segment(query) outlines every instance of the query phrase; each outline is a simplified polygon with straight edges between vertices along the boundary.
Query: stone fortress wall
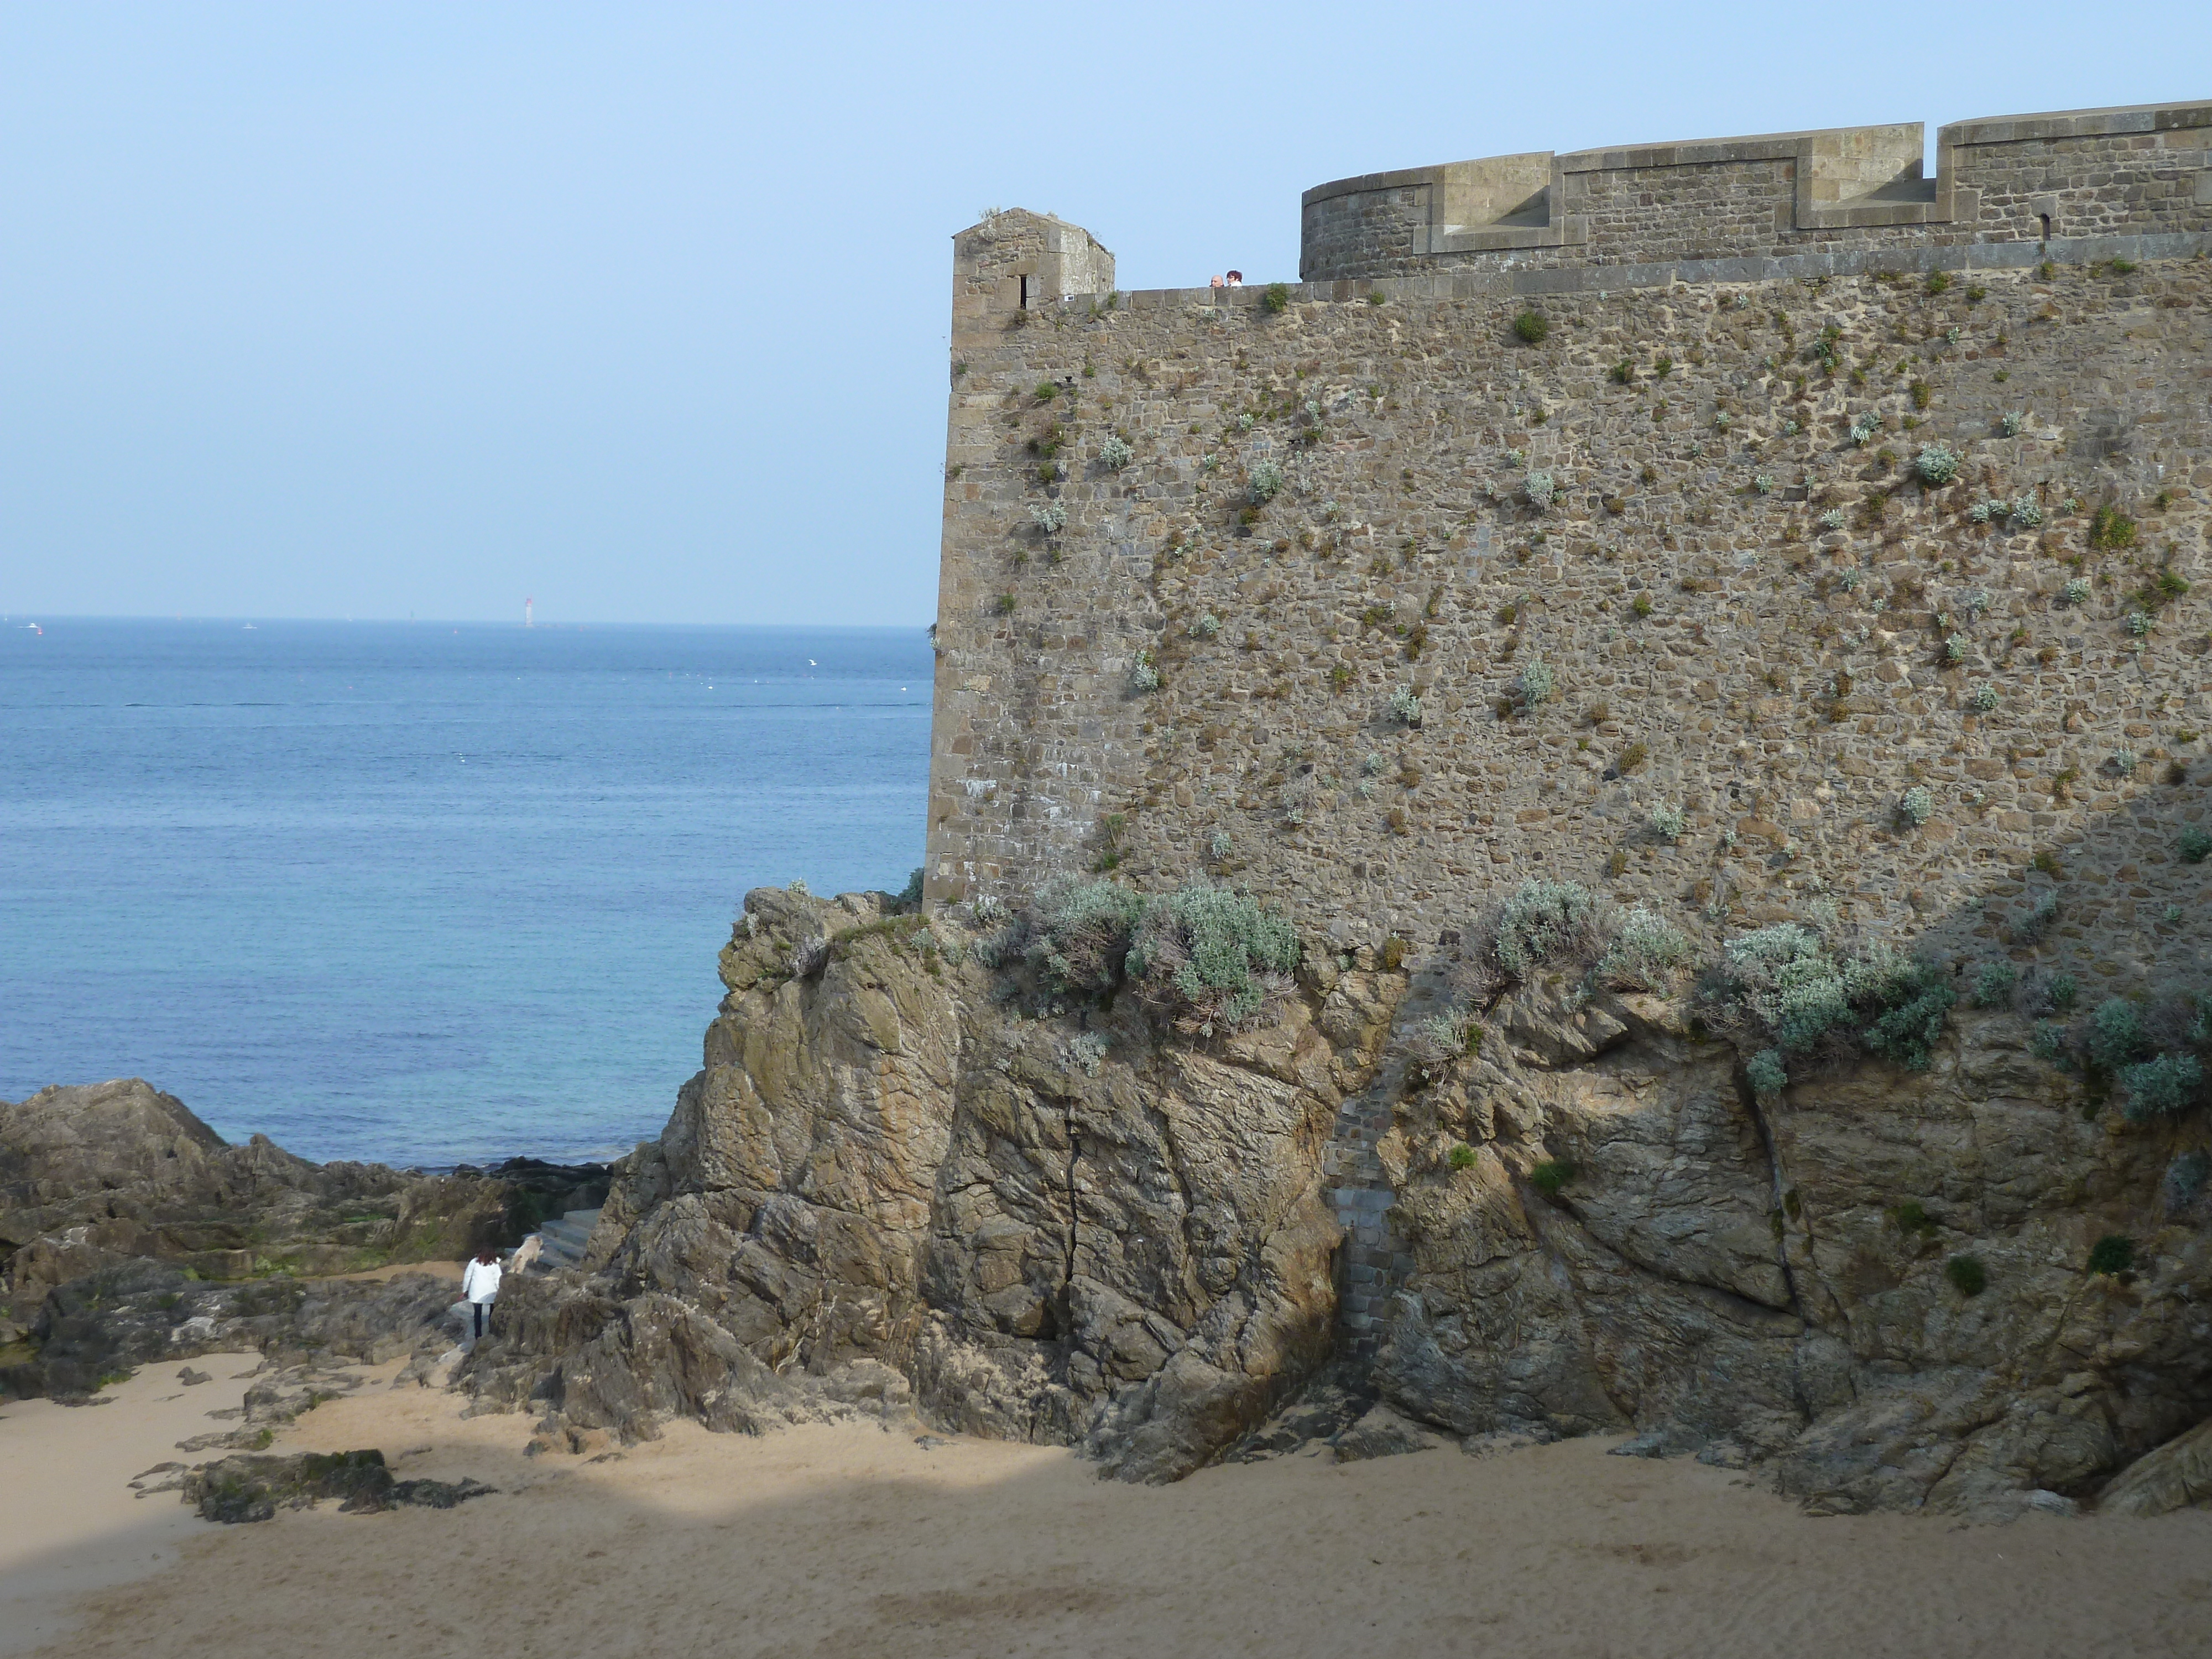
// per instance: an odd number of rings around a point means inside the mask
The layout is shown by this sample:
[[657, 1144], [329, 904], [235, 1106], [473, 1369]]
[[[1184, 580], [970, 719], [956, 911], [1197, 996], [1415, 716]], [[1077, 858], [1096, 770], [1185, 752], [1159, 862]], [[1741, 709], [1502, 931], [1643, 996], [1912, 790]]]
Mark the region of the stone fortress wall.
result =
[[1304, 193], [1301, 276], [1310, 282], [1427, 273], [1439, 269], [1516, 270], [1554, 266], [1614, 267], [1678, 259], [1732, 260], [2202, 231], [2211, 203], [2212, 105], [2191, 103], [1956, 122], [1938, 130], [1936, 176], [1923, 177], [1923, 127], [1917, 123], [1480, 160], [1335, 180]]
[[[2024, 941], [2046, 890], [2066, 895], [2042, 954], [2131, 981], [2193, 961], [2198, 873], [2168, 850], [2180, 823], [2203, 816], [2190, 769], [2203, 754], [2212, 459], [2212, 103], [1966, 123], [1942, 129], [1934, 184], [1919, 179], [1917, 125], [1498, 161], [1344, 181], [1307, 195], [1304, 284], [1114, 294], [1112, 257], [1084, 230], [1029, 212], [1002, 213], [958, 235], [926, 894], [931, 904], [1024, 896], [1056, 872], [1108, 869], [1150, 889], [1206, 876], [1245, 885], [1351, 951], [1397, 934], [1427, 947], [1529, 875], [1579, 879], [1708, 938], [1828, 898], [1869, 928]], [[1935, 446], [1958, 457], [1954, 478], [1921, 476]], [[1931, 811], [1915, 826], [1899, 803], [1919, 788]]]
[[[1822, 1511], [1917, 1508], [1990, 1519], [2091, 1503], [2141, 1514], [2191, 1501], [2212, 1431], [2212, 1146], [2192, 1088], [2206, 987], [2212, 472], [2212, 204], [2201, 202], [2209, 106], [1974, 124], [1923, 200], [1910, 128], [1691, 147], [1664, 179], [1522, 157], [1462, 170], [1444, 236], [1550, 234], [1556, 248], [1437, 245], [1351, 254], [1376, 187], [1309, 222], [1308, 284], [1125, 295], [1089, 233], [1032, 212], [997, 213], [958, 236], [925, 916], [884, 896], [756, 889], [720, 960], [726, 998], [664, 1135], [625, 1161], [586, 1251], [600, 1276], [522, 1283], [471, 1382], [480, 1396], [631, 1436], [678, 1409], [720, 1429], [913, 1406], [956, 1430], [1077, 1445], [1121, 1479], [1173, 1479], [1214, 1459], [1326, 1443], [1334, 1456], [1633, 1430], [1625, 1449], [1753, 1468]], [[1273, 1018], [1237, 1031], [1179, 1030], [1092, 959], [1067, 980], [1008, 962], [999, 910], [1080, 872], [1158, 892], [1225, 881], [1290, 914], [1305, 948]], [[1829, 1027], [1831, 969], [1797, 963], [1783, 1014], [1690, 994], [1693, 974], [1744, 929], [1789, 917], [1848, 962], [1886, 939], [1950, 971], [1850, 1042]], [[1488, 904], [1535, 876], [1574, 879], [1686, 933], [1679, 972], [1615, 974], [1571, 949], [1502, 983], [1474, 963]], [[2052, 232], [1935, 240], [1987, 216], [2007, 167], [2019, 202], [2055, 198]], [[1570, 228], [1601, 188], [1639, 216]]]

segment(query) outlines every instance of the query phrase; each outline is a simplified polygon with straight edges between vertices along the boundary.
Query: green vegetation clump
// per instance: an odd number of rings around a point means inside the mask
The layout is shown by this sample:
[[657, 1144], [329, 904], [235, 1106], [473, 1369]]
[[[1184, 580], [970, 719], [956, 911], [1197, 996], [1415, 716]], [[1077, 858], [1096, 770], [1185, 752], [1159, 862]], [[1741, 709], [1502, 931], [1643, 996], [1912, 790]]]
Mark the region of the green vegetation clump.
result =
[[1409, 1033], [1404, 1048], [1412, 1066], [1408, 1079], [1418, 1088], [1436, 1077], [1450, 1060], [1464, 1051], [1464, 1016], [1447, 1013], [1436, 1015], [1419, 1022]]
[[[1061, 995], [1103, 995], [1127, 985], [1183, 1029], [1210, 1036], [1219, 1027], [1247, 1028], [1285, 993], [1300, 954], [1295, 930], [1288, 921], [1236, 890], [1194, 883], [1168, 895], [1147, 896], [1113, 881], [1065, 878], [1041, 891], [1026, 920], [1025, 957], [1048, 990]], [[994, 945], [992, 957], [1006, 965], [1016, 940]]]
[[1933, 969], [1923, 969], [1911, 996], [1881, 1015], [1862, 1033], [1861, 1040], [1869, 1049], [1910, 1070], [1925, 1070], [1931, 1062], [1933, 1045], [1940, 1039], [1945, 1020], [1956, 999], [1954, 992], [1937, 977]]
[[2201, 1149], [2178, 1156], [2170, 1163], [2162, 1181], [2162, 1194], [2168, 1210], [2179, 1212], [2191, 1208], [2203, 1194], [2212, 1170], [2212, 1156]]
[[1288, 308], [1290, 302], [1289, 289], [1285, 283], [1278, 282], [1268, 285], [1263, 297], [1263, 307], [1270, 314], [1280, 314]]
[[1503, 902], [1487, 927], [1490, 957], [1509, 979], [1522, 979], [1540, 965], [1573, 956], [1595, 963], [1603, 953], [1604, 902], [1578, 884], [1537, 879], [1525, 882]]
[[2155, 1117], [2178, 1115], [2196, 1103], [2201, 1094], [2203, 1079], [2202, 1064], [2193, 1054], [2166, 1053], [2122, 1069], [2118, 1075], [2126, 1096], [2122, 1112], [2130, 1122], [2142, 1122]]
[[1548, 319], [1534, 309], [1527, 309], [1516, 315], [1512, 323], [1512, 331], [1516, 338], [1527, 344], [1540, 344], [1549, 337], [1550, 325]]
[[2107, 1235], [2099, 1239], [2089, 1252], [2086, 1269], [2092, 1274], [2116, 1275], [2130, 1271], [2134, 1267], [2136, 1246], [2132, 1238], [2124, 1235]]
[[1972, 1005], [1978, 1008], [1993, 1008], [2008, 1004], [2018, 980], [2018, 971], [2009, 962], [1992, 961], [1983, 963], [1977, 972]]
[[1145, 910], [1144, 896], [1120, 883], [1103, 879], [1083, 881], [1069, 878], [1049, 885], [1039, 894], [1031, 921], [1036, 937], [1031, 949], [1054, 988], [1069, 993], [1094, 994], [1111, 988], [1121, 980], [1134, 930]]
[[1610, 919], [1610, 940], [1595, 969], [1596, 978], [1616, 989], [1655, 988], [1668, 971], [1680, 965], [1690, 954], [1691, 943], [1686, 935], [1649, 909], [1637, 906]]
[[1785, 1062], [1791, 1055], [1845, 1052], [1854, 1035], [1859, 1045], [1910, 1069], [1925, 1069], [1956, 995], [1939, 970], [1878, 941], [1855, 955], [1835, 954], [1820, 933], [1799, 922], [1782, 922], [1741, 935], [1726, 945], [1703, 991], [1716, 1024], [1753, 1040], [1765, 1038]]
[[1905, 1200], [1893, 1206], [1885, 1212], [1888, 1219], [1905, 1235], [1918, 1237], [1933, 1236], [1939, 1229], [1939, 1224], [1927, 1212], [1923, 1204], [1917, 1200]]
[[1916, 471], [1923, 483], [1933, 487], [1942, 487], [1954, 482], [1960, 473], [1960, 457], [1948, 446], [1939, 442], [1925, 446], [1919, 451], [1915, 462]]
[[1211, 1036], [1215, 1026], [1243, 1027], [1255, 1022], [1267, 1006], [1285, 993], [1300, 954], [1295, 929], [1289, 921], [1240, 891], [1203, 884], [1192, 884], [1146, 905], [1127, 957], [1127, 971], [1149, 1000], [1170, 1010], [1181, 1023]]
[[1953, 1287], [1963, 1296], [1970, 1298], [1980, 1295], [1987, 1287], [1987, 1274], [1984, 1264], [1972, 1255], [1959, 1255], [1950, 1258], [1946, 1264], [1945, 1274]]
[[2093, 515], [2087, 538], [2088, 547], [2100, 550], [2123, 550], [2136, 545], [2136, 523], [2110, 502], [2100, 507]]
[[1520, 671], [1516, 687], [1520, 700], [1524, 706], [1533, 708], [1550, 701], [1555, 693], [1556, 683], [1554, 671], [1539, 656], [1532, 655]]
[[1746, 1075], [1757, 1097], [1762, 1099], [1771, 1099], [1779, 1095], [1788, 1081], [1785, 1064], [1780, 1052], [1769, 1048], [1755, 1054], [1746, 1065]]
[[1585, 975], [1587, 985], [1623, 989], [1653, 988], [1690, 955], [1691, 942], [1680, 930], [1641, 906], [1623, 911], [1579, 884], [1536, 879], [1525, 882], [1483, 917], [1474, 930], [1476, 957], [1495, 982], [1522, 981], [1545, 966], [1563, 967]]
[[2212, 856], [2212, 834], [2200, 828], [2191, 828], [2183, 832], [2179, 843], [2179, 855], [2185, 862], [2194, 865], [2203, 863], [2208, 856]]
[[2117, 996], [2102, 1003], [2091, 1016], [2087, 1050], [2091, 1063], [2104, 1070], [2113, 1073], [2146, 1056], [2149, 1044], [2140, 1010], [2134, 1004]]
[[1449, 1166], [1455, 1170], [1463, 1170], [1474, 1167], [1478, 1161], [1478, 1155], [1474, 1148], [1464, 1143], [1459, 1143], [1451, 1148], [1448, 1157]]
[[1530, 1170], [1530, 1182], [1547, 1198], [1555, 1198], [1577, 1173], [1576, 1166], [1570, 1161], [1560, 1159], [1545, 1159], [1537, 1163]]

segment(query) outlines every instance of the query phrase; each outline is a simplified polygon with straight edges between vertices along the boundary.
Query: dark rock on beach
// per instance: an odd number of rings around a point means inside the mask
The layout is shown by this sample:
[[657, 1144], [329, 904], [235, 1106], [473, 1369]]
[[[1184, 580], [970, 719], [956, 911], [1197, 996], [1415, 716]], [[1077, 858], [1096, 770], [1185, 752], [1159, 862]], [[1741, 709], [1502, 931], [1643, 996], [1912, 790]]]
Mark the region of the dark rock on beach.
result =
[[452, 1284], [425, 1273], [369, 1281], [329, 1277], [396, 1263], [460, 1260], [481, 1247], [513, 1243], [549, 1214], [596, 1203], [605, 1188], [603, 1165], [560, 1166], [530, 1158], [437, 1175], [355, 1163], [311, 1164], [258, 1135], [241, 1146], [227, 1143], [177, 1099], [137, 1079], [49, 1089], [17, 1105], [0, 1101], [0, 1346], [28, 1341], [0, 1366], [0, 1393], [81, 1396], [137, 1365], [229, 1348], [256, 1347], [281, 1367], [351, 1360], [377, 1363], [447, 1343], [438, 1322], [455, 1298]]
[[184, 1502], [194, 1505], [204, 1520], [230, 1524], [271, 1520], [278, 1508], [307, 1508], [324, 1499], [337, 1500], [343, 1513], [374, 1514], [400, 1505], [450, 1509], [464, 1500], [492, 1493], [496, 1489], [471, 1480], [451, 1483], [431, 1480], [397, 1480], [378, 1449], [364, 1449], [331, 1454], [304, 1454], [285, 1456], [235, 1455], [191, 1470], [180, 1481]]

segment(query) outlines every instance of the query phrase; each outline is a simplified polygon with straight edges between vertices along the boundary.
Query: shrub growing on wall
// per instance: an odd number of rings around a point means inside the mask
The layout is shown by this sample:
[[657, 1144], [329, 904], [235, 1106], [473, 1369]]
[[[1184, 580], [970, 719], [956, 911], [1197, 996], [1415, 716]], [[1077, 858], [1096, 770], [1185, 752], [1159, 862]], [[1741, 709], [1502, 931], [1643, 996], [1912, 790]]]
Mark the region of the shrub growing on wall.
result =
[[1746, 1064], [1746, 1076], [1755, 1094], [1762, 1099], [1770, 1099], [1779, 1095], [1787, 1082], [1786, 1067], [1779, 1051], [1771, 1048], [1759, 1051]]
[[2202, 1065], [2194, 1054], [2167, 1053], [2122, 1069], [2118, 1077], [2125, 1094], [2123, 1114], [2130, 1122], [2142, 1122], [2158, 1116], [2176, 1116], [2195, 1104], [2202, 1091], [2203, 1078]]
[[1917, 475], [1923, 484], [1939, 488], [1953, 483], [1959, 475], [1960, 459], [1955, 451], [1939, 442], [1923, 447], [1916, 459], [1915, 465]]
[[1686, 935], [1649, 909], [1638, 906], [1604, 921], [1611, 937], [1595, 971], [1597, 979], [1615, 989], [1656, 989], [1668, 972], [1688, 958], [1692, 945]]
[[2149, 1046], [2140, 1009], [2122, 998], [2111, 998], [2101, 1004], [2091, 1016], [2087, 1052], [2092, 1063], [2107, 1071], [2115, 1071], [2144, 1057]]
[[[1286, 993], [1300, 953], [1295, 930], [1288, 921], [1235, 890], [1194, 883], [1170, 895], [1147, 896], [1114, 881], [1065, 878], [1041, 890], [1023, 924], [1028, 934], [1025, 956], [1046, 988], [1055, 994], [1096, 996], [1127, 986], [1184, 1029], [1203, 1035], [1252, 1024]], [[1002, 946], [991, 952], [993, 961], [1006, 966], [1013, 952]]]
[[1142, 895], [1110, 880], [1085, 881], [1068, 877], [1049, 885], [1039, 894], [1030, 921], [1037, 936], [1032, 949], [1054, 989], [1091, 995], [1109, 989], [1121, 980], [1134, 927], [1145, 909]]
[[1179, 1025], [1209, 1036], [1217, 1026], [1240, 1027], [1253, 1024], [1268, 1006], [1286, 994], [1300, 954], [1295, 930], [1288, 921], [1235, 890], [1194, 884], [1146, 902], [1126, 962], [1129, 976], [1147, 1000], [1164, 1008]]
[[1577, 883], [1534, 880], [1524, 883], [1502, 902], [1486, 928], [1491, 958], [1507, 977], [1520, 980], [1541, 965], [1563, 959], [1595, 963], [1604, 950], [1606, 911], [1603, 902]]
[[1797, 1054], [1841, 1056], [1854, 1042], [1911, 1069], [1924, 1068], [1956, 996], [1938, 969], [1905, 957], [1879, 940], [1856, 954], [1836, 954], [1816, 931], [1796, 922], [1782, 922], [1739, 936], [1729, 944], [1707, 980], [1703, 994], [1716, 1026], [1749, 1040], [1765, 1039], [1784, 1060]]

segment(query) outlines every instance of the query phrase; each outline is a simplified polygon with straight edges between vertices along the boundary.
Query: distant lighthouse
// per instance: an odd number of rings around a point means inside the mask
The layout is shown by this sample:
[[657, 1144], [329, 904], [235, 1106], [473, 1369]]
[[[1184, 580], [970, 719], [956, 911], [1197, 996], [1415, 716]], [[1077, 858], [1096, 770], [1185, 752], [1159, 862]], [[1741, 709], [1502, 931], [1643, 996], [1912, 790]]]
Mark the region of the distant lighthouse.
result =
[[525, 629], [534, 628], [533, 612], [534, 599], [526, 597], [525, 603]]

